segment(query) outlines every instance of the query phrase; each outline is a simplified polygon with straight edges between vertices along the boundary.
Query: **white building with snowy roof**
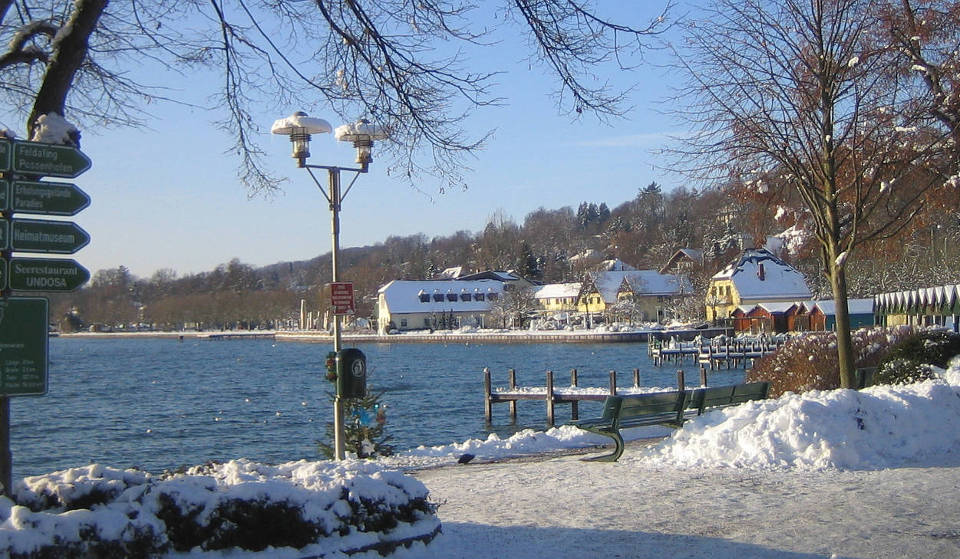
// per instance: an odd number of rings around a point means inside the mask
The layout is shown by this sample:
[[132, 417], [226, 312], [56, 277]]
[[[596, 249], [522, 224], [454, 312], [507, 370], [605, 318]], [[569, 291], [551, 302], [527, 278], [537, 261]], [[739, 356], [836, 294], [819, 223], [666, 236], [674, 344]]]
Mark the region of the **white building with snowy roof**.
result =
[[741, 256], [711, 278], [705, 301], [707, 320], [713, 320], [730, 318], [735, 310], [742, 306], [752, 306], [762, 303], [808, 301], [813, 297], [801, 273], [765, 249], [748, 249], [743, 252]]
[[378, 332], [460, 328], [464, 326], [483, 327], [492, 306], [503, 294], [504, 282], [490, 279], [473, 280], [394, 280], [378, 289]]

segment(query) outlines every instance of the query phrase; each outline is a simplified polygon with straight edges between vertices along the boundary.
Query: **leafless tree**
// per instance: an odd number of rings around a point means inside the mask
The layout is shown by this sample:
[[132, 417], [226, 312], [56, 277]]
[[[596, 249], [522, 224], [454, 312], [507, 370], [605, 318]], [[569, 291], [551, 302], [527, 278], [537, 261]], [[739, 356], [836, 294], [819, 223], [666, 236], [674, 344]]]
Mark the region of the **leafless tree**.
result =
[[[900, 62], [901, 52], [876, 43], [871, 31], [876, 24], [869, 0], [718, 0], [703, 15], [688, 23], [685, 44], [678, 48], [679, 63], [689, 79], [681, 93], [680, 115], [697, 131], [676, 151], [696, 162], [683, 170], [709, 181], [737, 181], [760, 190], [779, 186], [797, 191], [810, 214], [824, 272], [835, 298], [841, 386], [852, 387], [854, 364], [847, 309], [847, 262], [862, 243], [896, 234], [919, 211], [927, 189], [935, 184], [925, 172], [941, 155], [948, 132], [915, 102], [916, 82], [911, 76], [885, 71]], [[777, 178], [773, 186], [764, 182], [772, 175]]]
[[498, 49], [498, 31], [518, 32], [529, 39], [529, 57], [557, 77], [557, 105], [575, 116], [586, 112], [602, 118], [623, 114], [625, 91], [610, 87], [597, 69], [628, 69], [639, 63], [651, 37], [668, 27], [669, 0], [658, 13], [631, 8], [619, 10], [628, 23], [605, 18], [590, 0], [508, 0], [498, 7], [461, 0], [405, 1], [401, 0], [125, 0], [0, 0], [0, 85], [6, 105], [24, 116], [29, 135], [39, 115], [56, 112], [80, 124], [143, 125], [145, 105], [171, 96], [160, 84], [137, 83], [133, 70], [148, 67], [182, 72], [213, 69], [221, 74], [219, 92], [214, 92], [213, 105], [221, 111], [220, 125], [232, 134], [241, 179], [253, 192], [276, 189], [280, 181], [265, 170], [257, 137], [263, 130], [254, 115], [265, 106], [312, 110], [319, 106], [347, 121], [363, 117], [390, 130], [391, 171], [412, 179], [425, 173], [437, 176], [443, 185], [461, 185], [464, 156], [481, 147], [487, 136], [469, 137], [462, 119], [476, 108], [500, 103], [494, 83], [501, 68], [474, 70], [469, 51]]
[[901, 64], [889, 70], [905, 75], [912, 75], [919, 79], [925, 91], [917, 100], [918, 104], [950, 134], [951, 156], [944, 168], [947, 180], [960, 181], [956, 165], [960, 157], [960, 53], [960, 3], [955, 0], [885, 0], [873, 3], [877, 19], [881, 24], [874, 31], [876, 44], [881, 47], [888, 45], [899, 51]]

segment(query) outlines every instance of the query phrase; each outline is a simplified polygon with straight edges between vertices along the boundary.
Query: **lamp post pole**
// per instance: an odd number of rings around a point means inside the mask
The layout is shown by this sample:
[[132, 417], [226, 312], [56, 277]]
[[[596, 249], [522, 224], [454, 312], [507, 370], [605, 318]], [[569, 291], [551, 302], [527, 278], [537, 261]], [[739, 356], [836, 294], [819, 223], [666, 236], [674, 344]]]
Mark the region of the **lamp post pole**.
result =
[[[339, 250], [341, 197], [340, 186], [340, 168], [335, 168], [328, 169], [331, 218], [332, 244], [332, 283], [339, 282]], [[345, 430], [341, 384], [338, 380], [334, 402], [334, 451], [336, 460], [343, 460], [345, 456]], [[339, 356], [342, 348], [341, 325], [341, 316], [334, 312], [333, 321], [333, 350]], [[338, 375], [343, 374], [338, 365]]]
[[[322, 119], [309, 117], [301, 110], [288, 117], [275, 121], [271, 129], [271, 133], [289, 136], [293, 146], [293, 158], [297, 160], [298, 167], [306, 169], [317, 186], [328, 200], [331, 213], [332, 253], [332, 281], [335, 285], [339, 280], [340, 213], [342, 201], [360, 175], [367, 172], [369, 164], [372, 160], [371, 152], [374, 141], [387, 138], [387, 134], [381, 127], [369, 124], [364, 120], [338, 127], [335, 133], [336, 140], [352, 142], [357, 151], [356, 161], [361, 167], [353, 168], [307, 164], [311, 134], [328, 133], [333, 131], [329, 123]], [[345, 433], [341, 376], [346, 373], [340, 370], [342, 364], [339, 358], [342, 348], [341, 315], [334, 311], [333, 322], [334, 351], [337, 356], [337, 379], [334, 403], [334, 455], [336, 460], [343, 460], [345, 456]], [[325, 191], [312, 169], [324, 169], [328, 171], [328, 187]], [[356, 173], [344, 193], [341, 189], [341, 171], [350, 171]]]
[[[368, 166], [364, 164], [359, 168], [346, 168], [335, 166], [312, 165], [304, 163], [298, 166], [306, 169], [318, 187], [328, 200], [331, 213], [331, 232], [332, 240], [331, 263], [332, 271], [331, 280], [334, 284], [340, 281], [339, 266], [340, 222], [340, 212], [344, 193], [342, 192], [340, 179], [342, 170], [351, 171], [356, 173], [353, 180], [348, 187], [347, 192], [362, 172], [366, 174]], [[336, 382], [336, 390], [334, 402], [334, 456], [336, 460], [343, 460], [345, 456], [345, 431], [341, 382]], [[333, 319], [333, 351], [339, 356], [342, 348], [341, 316], [334, 312]], [[324, 169], [328, 171], [328, 187], [325, 192], [320, 182], [311, 169]], [[338, 369], [338, 379], [343, 372]]]

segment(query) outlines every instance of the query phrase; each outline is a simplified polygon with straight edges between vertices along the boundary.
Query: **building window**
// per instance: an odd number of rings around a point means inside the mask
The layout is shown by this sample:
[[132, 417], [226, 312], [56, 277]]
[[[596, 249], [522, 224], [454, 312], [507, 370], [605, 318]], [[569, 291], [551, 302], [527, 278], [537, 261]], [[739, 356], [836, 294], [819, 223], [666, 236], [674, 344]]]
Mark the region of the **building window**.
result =
[[452, 302], [456, 302], [457, 300], [457, 294], [448, 291], [447, 296], [447, 301]]
[[443, 294], [441, 293], [434, 293], [433, 296], [433, 300], [436, 302], [443, 302], [444, 298]]
[[422, 292], [419, 295], [419, 299], [421, 303], [428, 303], [430, 300], [430, 296], [428, 293]]
[[400, 327], [402, 328], [406, 328], [408, 325], [407, 319], [405, 318], [401, 318], [400, 323]]
[[491, 301], [496, 301], [498, 298], [498, 294], [493, 292], [488, 294], [488, 299]]
[[462, 301], [467, 302], [471, 301], [471, 294], [469, 293], [461, 293], [460, 297]]
[[478, 301], [484, 301], [485, 299], [485, 295], [482, 293], [479, 293], [475, 294], [475, 300]]

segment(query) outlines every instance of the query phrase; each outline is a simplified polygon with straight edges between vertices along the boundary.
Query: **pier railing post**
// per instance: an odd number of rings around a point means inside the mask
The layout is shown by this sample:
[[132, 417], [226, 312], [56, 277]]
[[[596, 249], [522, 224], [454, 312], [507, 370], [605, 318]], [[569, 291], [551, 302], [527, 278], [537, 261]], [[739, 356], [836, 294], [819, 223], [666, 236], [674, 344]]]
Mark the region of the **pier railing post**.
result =
[[685, 390], [685, 386], [684, 371], [678, 369], [677, 372], [677, 378], [678, 390], [683, 391], [681, 390]]
[[[517, 401], [512, 399], [509, 403], [509, 410], [512, 423], [516, 423], [517, 417]], [[516, 387], [516, 373], [515, 369], [508, 369], [509, 377], [509, 387], [511, 392], [514, 392]]]
[[617, 392], [617, 386], [616, 371], [612, 369], [609, 373], [610, 395], [615, 396]]
[[547, 419], [548, 426], [553, 426], [555, 417], [554, 411], [554, 397], [553, 374], [549, 369], [546, 373], [546, 397]]
[[700, 381], [701, 387], [707, 387], [707, 373], [705, 368], [701, 364], [700, 369]]
[[492, 388], [491, 381], [491, 374], [489, 368], [485, 367], [483, 369], [484, 395], [485, 394], [484, 404], [485, 418], [487, 423], [492, 422], [492, 409], [491, 392]]
[[640, 384], [640, 372], [639, 368], [634, 368], [633, 371], [633, 384], [634, 388], [639, 388]]

